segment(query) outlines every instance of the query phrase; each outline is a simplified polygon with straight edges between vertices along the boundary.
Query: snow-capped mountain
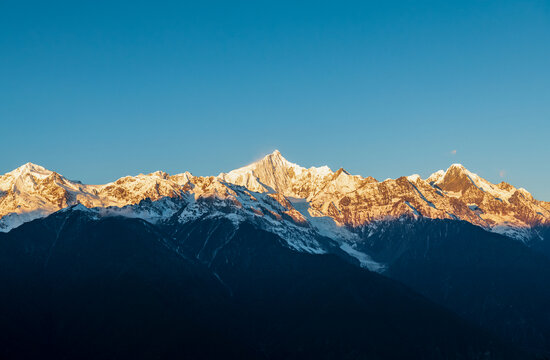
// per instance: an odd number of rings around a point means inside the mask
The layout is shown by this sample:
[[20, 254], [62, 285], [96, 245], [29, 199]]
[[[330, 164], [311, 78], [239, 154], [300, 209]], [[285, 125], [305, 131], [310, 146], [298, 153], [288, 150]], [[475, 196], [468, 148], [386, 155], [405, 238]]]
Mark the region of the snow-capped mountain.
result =
[[333, 171], [326, 166], [305, 168], [286, 160], [278, 150], [252, 164], [217, 176], [202, 177], [194, 176], [187, 172], [172, 176], [160, 171], [145, 175], [127, 176], [105, 185], [87, 185], [67, 179], [57, 173], [30, 163], [24, 165], [0, 177], [0, 230], [5, 232], [35, 218], [43, 217], [67, 207], [79, 204], [92, 209], [101, 216], [116, 215], [142, 218], [154, 223], [172, 220], [175, 215], [180, 223], [204, 217], [227, 217], [236, 222], [250, 220], [288, 240], [292, 246], [311, 252], [324, 252], [324, 245], [320, 245], [319, 238], [334, 239], [339, 247], [358, 258], [366, 267], [370, 260], [363, 254], [354, 254], [353, 244], [359, 229], [370, 226], [378, 221], [396, 219], [404, 216], [464, 220], [487, 229], [524, 240], [534, 236], [530, 229], [536, 226], [550, 223], [550, 203], [536, 200], [523, 188], [518, 189], [507, 183], [493, 184], [458, 164], [451, 165], [446, 171], [440, 170], [423, 180], [418, 174], [380, 182], [371, 177], [352, 175], [343, 169]]

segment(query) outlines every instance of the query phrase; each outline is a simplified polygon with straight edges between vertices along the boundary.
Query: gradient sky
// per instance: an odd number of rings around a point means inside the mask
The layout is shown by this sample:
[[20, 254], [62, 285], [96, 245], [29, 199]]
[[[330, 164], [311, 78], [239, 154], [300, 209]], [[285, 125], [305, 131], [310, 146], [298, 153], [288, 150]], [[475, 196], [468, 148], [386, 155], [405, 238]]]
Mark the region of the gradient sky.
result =
[[172, 173], [190, 171], [196, 175], [213, 175], [242, 166], [277, 148], [289, 160], [308, 167], [324, 164], [381, 180], [416, 173], [424, 176], [457, 162], [495, 183], [504, 180], [527, 189], [540, 199], [550, 201], [550, 1], [362, 1], [358, 2], [236, 1], [45, 1], [1, 0], [0, 13], [0, 174], [30, 161], [87, 183], [104, 183], [129, 174], [145, 173], [160, 169]]

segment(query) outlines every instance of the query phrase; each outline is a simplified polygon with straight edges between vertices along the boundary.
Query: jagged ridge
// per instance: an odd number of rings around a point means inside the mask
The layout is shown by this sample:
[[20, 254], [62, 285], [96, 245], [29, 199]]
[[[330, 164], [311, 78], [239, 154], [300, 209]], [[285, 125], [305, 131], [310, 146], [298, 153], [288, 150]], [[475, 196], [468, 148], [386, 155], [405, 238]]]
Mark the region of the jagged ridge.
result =
[[[88, 208], [100, 208], [103, 215], [113, 213], [159, 221], [178, 214], [180, 221], [190, 220], [199, 216], [232, 216], [236, 222], [246, 218], [263, 218], [265, 223], [281, 232], [313, 232], [317, 235], [353, 240], [353, 230], [379, 220], [404, 216], [440, 219], [460, 219], [485, 228], [525, 240], [532, 236], [530, 227], [550, 223], [550, 203], [536, 200], [524, 189], [518, 189], [507, 183], [493, 184], [466, 169], [461, 164], [453, 164], [445, 171], [441, 170], [422, 180], [418, 174], [380, 182], [371, 177], [353, 176], [342, 168], [334, 172], [326, 166], [305, 168], [286, 160], [279, 151], [275, 151], [255, 163], [214, 177], [196, 177], [187, 172], [171, 176], [160, 171], [146, 175], [126, 176], [106, 185], [88, 185], [69, 180], [57, 173], [36, 165], [28, 163], [0, 177], [0, 230], [7, 231], [23, 223], [73, 205], [81, 204]], [[315, 246], [313, 242], [306, 246]]]

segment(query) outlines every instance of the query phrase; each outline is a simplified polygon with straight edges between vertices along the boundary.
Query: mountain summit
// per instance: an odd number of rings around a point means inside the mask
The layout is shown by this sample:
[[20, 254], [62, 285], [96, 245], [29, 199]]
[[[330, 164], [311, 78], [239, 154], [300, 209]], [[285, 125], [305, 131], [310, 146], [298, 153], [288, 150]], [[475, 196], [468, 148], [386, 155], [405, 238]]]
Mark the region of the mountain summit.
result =
[[300, 197], [300, 189], [296, 188], [307, 178], [310, 183], [314, 183], [334, 173], [327, 166], [306, 168], [290, 162], [284, 158], [277, 149], [273, 152], [260, 160], [249, 165], [232, 171], [226, 174], [222, 173], [218, 177], [233, 184], [244, 186], [255, 191], [268, 191], [281, 193], [286, 196], [295, 196]]

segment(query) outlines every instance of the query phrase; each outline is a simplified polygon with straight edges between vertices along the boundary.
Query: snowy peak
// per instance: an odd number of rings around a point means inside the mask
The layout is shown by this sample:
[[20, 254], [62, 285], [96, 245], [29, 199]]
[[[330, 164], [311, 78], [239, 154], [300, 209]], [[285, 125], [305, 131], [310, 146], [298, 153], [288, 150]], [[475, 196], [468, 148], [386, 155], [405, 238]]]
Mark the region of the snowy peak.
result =
[[253, 164], [253, 173], [263, 182], [272, 187], [277, 191], [281, 190], [286, 185], [286, 181], [294, 177], [304, 171], [305, 169], [298, 165], [290, 162], [284, 158], [278, 150], [275, 150], [274, 152], [266, 156], [259, 161]]
[[6, 174], [6, 175], [10, 175], [14, 177], [29, 175], [46, 176], [52, 173], [52, 171], [48, 170], [45, 168], [39, 165], [29, 162], [21, 166]]
[[28, 178], [43, 179], [55, 173], [39, 165], [34, 164], [29, 162], [7, 173], [3, 176], [0, 176], [0, 183], [4, 184], [8, 182], [12, 183], [20, 179]]
[[467, 171], [467, 170], [462, 164], [458, 163], [455, 163], [450, 165], [447, 171], [453, 169], [455, 169], [463, 171]]
[[[463, 196], [466, 194], [476, 194], [481, 197], [483, 193], [491, 197], [500, 201], [507, 201], [518, 189], [508, 183], [502, 182], [499, 184], [494, 184], [474, 173], [468, 170], [460, 164], [452, 164], [443, 175], [439, 176], [439, 179], [434, 182], [434, 184], [451, 195], [458, 196]], [[434, 174], [430, 177], [435, 177]]]
[[20, 192], [27, 193], [36, 191], [49, 184], [57, 182], [63, 182], [64, 178], [60, 175], [41, 166], [29, 162], [2, 176], [0, 176], [0, 191], [7, 192]]
[[254, 191], [263, 192], [274, 192], [281, 193], [286, 196], [299, 197], [303, 197], [305, 189], [301, 188], [304, 182], [311, 183], [319, 182], [320, 179], [333, 175], [333, 172], [327, 166], [306, 168], [300, 166], [285, 159], [279, 151], [275, 150], [273, 153], [269, 154], [260, 160], [249, 165], [232, 171], [228, 173], [222, 173], [218, 177], [224, 181], [237, 185], [244, 186]]
[[472, 186], [476, 186], [472, 177], [473, 174], [466, 169], [463, 165], [459, 164], [452, 164], [447, 170], [442, 177], [435, 184], [441, 188], [446, 191], [459, 192], [465, 191]]
[[290, 164], [290, 162], [283, 157], [280, 151], [276, 149], [272, 153], [267, 155], [259, 161], [270, 161], [276, 163], [286, 164]]
[[491, 183], [474, 173], [465, 168], [462, 164], [452, 164], [444, 173], [440, 172], [434, 173], [430, 178], [438, 177], [434, 184], [445, 191], [459, 193], [463, 193], [469, 191], [477, 191], [493, 193], [495, 189], [499, 188], [498, 186]]

